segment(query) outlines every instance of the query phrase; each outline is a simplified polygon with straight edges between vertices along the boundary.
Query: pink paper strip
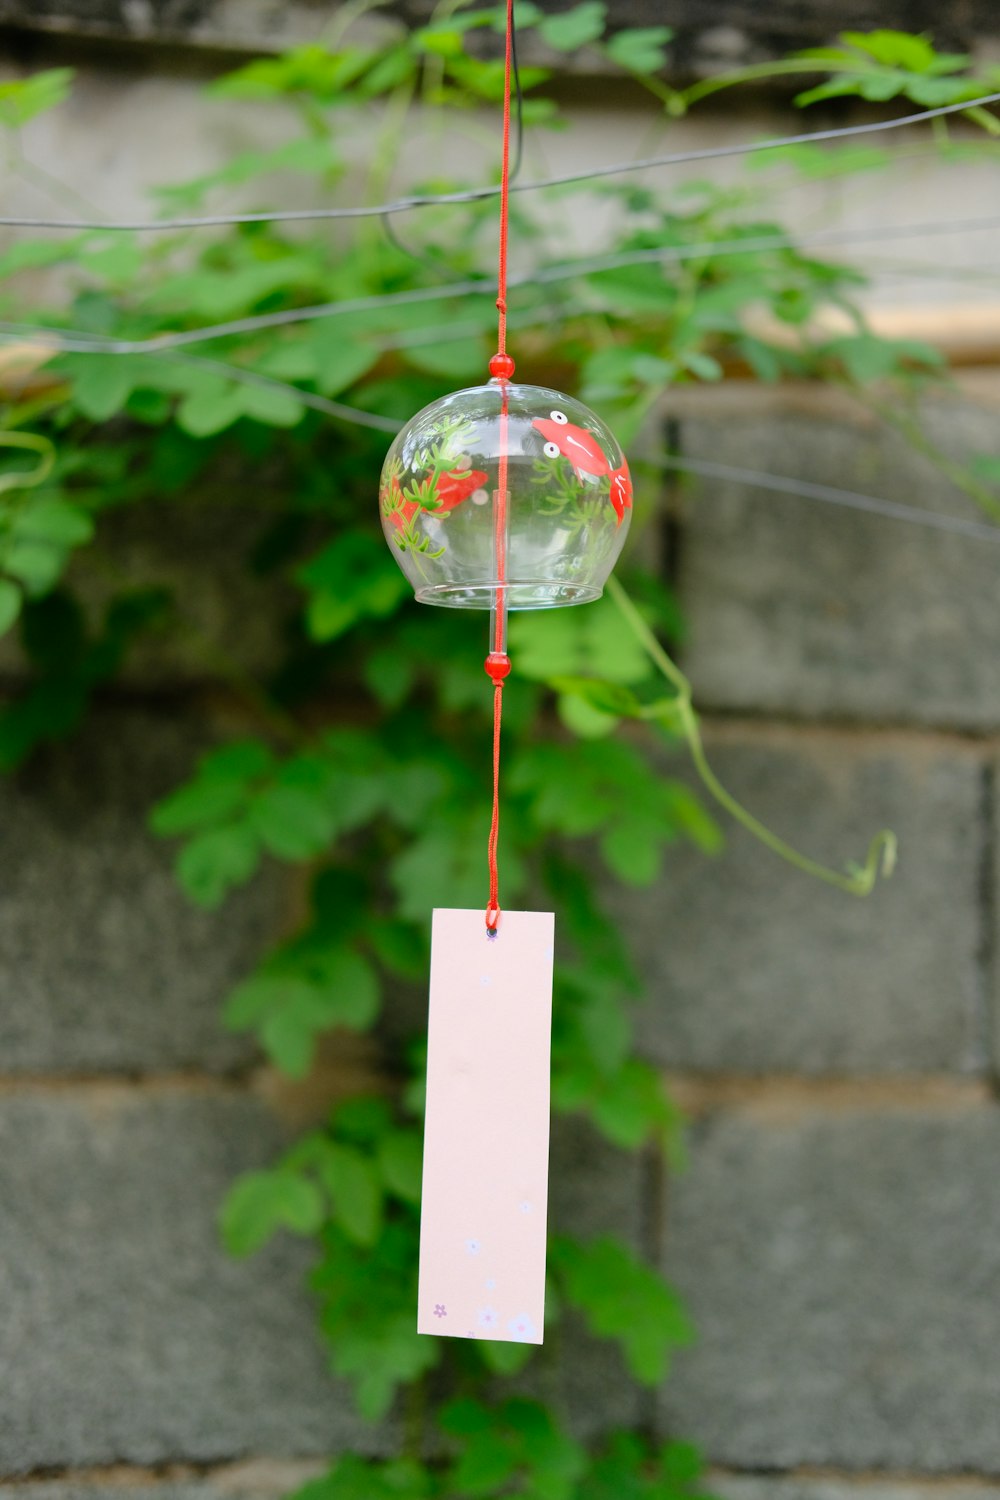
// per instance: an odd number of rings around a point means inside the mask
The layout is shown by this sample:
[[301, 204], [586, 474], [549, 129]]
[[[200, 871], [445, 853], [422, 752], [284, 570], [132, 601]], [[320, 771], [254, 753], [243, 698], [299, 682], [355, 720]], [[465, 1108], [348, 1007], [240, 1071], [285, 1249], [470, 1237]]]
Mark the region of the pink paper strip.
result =
[[487, 938], [483, 910], [437, 909], [433, 915], [426, 1109], [417, 1327], [420, 1333], [540, 1344], [543, 1340], [549, 1125], [551, 1008], [554, 924], [552, 913], [504, 911], [496, 938]]

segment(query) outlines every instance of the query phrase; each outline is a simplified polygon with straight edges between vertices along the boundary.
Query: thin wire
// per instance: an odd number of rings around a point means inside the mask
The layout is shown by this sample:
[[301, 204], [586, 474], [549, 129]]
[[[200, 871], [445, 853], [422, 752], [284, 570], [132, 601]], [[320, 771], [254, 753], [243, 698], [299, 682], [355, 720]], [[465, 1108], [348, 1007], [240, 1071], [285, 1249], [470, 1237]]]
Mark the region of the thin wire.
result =
[[[653, 461], [656, 467], [691, 473], [700, 477], [720, 479], [858, 511], [995, 544], [1000, 543], [1000, 527], [930, 511], [869, 495], [743, 467], [728, 466], [709, 460], [662, 456]], [[164, 356], [178, 362], [212, 370], [243, 384], [250, 384], [292, 395], [304, 405], [346, 423], [394, 434], [404, 425], [401, 421], [361, 410], [305, 390], [293, 384], [217, 360], [186, 354]]]
[[947, 516], [901, 503], [803, 480], [793, 479], [747, 468], [724, 465], [714, 461], [664, 456], [654, 460], [657, 467], [691, 473], [703, 477], [730, 481], [910, 523], [995, 544], [1000, 544], [1000, 527], [961, 518]]
[[[0, 216], [0, 226], [30, 229], [150, 233], [245, 224], [291, 222], [379, 217], [433, 206], [481, 201], [499, 196], [499, 185], [440, 194], [415, 194], [383, 204], [198, 216], [159, 220], [123, 220], [115, 221], [55, 220], [23, 216]], [[750, 155], [764, 151], [880, 133], [1000, 102], [1000, 91], [963, 102], [941, 106], [888, 120], [717, 147], [707, 147], [613, 163], [603, 167], [514, 184], [512, 191], [529, 192], [571, 185], [653, 168]]]
[[445, 296], [459, 297], [493, 289], [493, 283], [485, 279], [472, 279], [442, 287], [419, 288], [395, 293], [379, 294], [240, 318], [174, 334], [159, 335], [143, 340], [122, 340], [100, 335], [90, 335], [81, 330], [47, 330], [36, 325], [0, 322], [0, 332], [43, 337], [48, 332], [78, 340], [74, 352], [97, 351], [118, 354], [155, 354], [214, 339], [337, 316], [366, 312], [401, 305], [440, 300]]
[[370, 413], [305, 390], [293, 384], [227, 362], [194, 355], [175, 355], [167, 352], [164, 358], [197, 366], [235, 380], [239, 384], [249, 385], [291, 395], [303, 405], [351, 424], [393, 434], [399, 431], [403, 424], [393, 419]]
[[[709, 460], [662, 456], [653, 461], [657, 467], [691, 473], [702, 477], [728, 480], [880, 516], [996, 544], [1000, 542], [1000, 528], [985, 523], [948, 516], [857, 492], [742, 467], [728, 466]], [[253, 385], [292, 396], [305, 406], [349, 424], [394, 434], [405, 424], [396, 419], [365, 411], [306, 390], [294, 384], [230, 363], [201, 356], [167, 352], [164, 357], [173, 361], [210, 370], [242, 384]], [[96, 352], [88, 348], [77, 350], [61, 343], [57, 347], [73, 352]]]
[[[718, 255], [733, 256], [776, 250], [794, 250], [859, 242], [878, 243], [930, 237], [944, 234], [980, 232], [1000, 227], [1000, 215], [986, 215], [959, 221], [820, 230], [793, 239], [782, 235], [749, 236], [731, 240], [705, 241], [687, 246], [666, 246], [585, 258], [508, 278], [508, 289], [519, 289], [646, 263], [674, 264]], [[468, 296], [495, 291], [495, 282], [484, 277], [446, 284], [248, 316], [178, 333], [159, 335], [143, 340], [123, 340], [72, 329], [47, 329], [42, 326], [0, 320], [0, 333], [43, 340], [50, 334], [66, 340], [67, 352], [98, 352], [126, 355], [155, 354], [219, 338], [383, 308]]]

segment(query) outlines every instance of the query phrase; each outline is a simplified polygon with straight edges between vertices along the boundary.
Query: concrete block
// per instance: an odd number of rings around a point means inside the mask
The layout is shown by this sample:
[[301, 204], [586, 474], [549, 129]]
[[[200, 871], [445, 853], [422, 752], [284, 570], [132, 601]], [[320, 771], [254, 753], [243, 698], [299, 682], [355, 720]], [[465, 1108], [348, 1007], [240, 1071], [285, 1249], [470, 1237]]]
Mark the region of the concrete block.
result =
[[[219, 680], [219, 652], [239, 669], [265, 679], [281, 667], [287, 652], [286, 621], [300, 613], [304, 595], [280, 574], [260, 573], [252, 565], [253, 554], [277, 519], [275, 509], [212, 495], [213, 504], [161, 498], [155, 505], [118, 509], [107, 517], [99, 534], [100, 560], [85, 549], [73, 560], [68, 581], [94, 621], [99, 621], [125, 581], [132, 588], [166, 588], [176, 603], [180, 623], [136, 635], [117, 674], [117, 680], [142, 690]], [[0, 643], [0, 667], [12, 676], [25, 670], [14, 633]]]
[[[219, 1247], [215, 1217], [226, 1190], [240, 1170], [271, 1160], [280, 1145], [275, 1127], [257, 1102], [234, 1093], [96, 1086], [84, 1090], [24, 1092], [0, 1098], [0, 1299], [7, 1312], [0, 1326], [0, 1476], [70, 1465], [209, 1463], [268, 1453], [291, 1458], [329, 1453], [350, 1445], [364, 1452], [384, 1438], [355, 1417], [347, 1388], [331, 1379], [303, 1280], [310, 1249], [286, 1236], [247, 1261], [232, 1261]], [[560, 1131], [554, 1161], [553, 1222], [587, 1235], [614, 1229], [635, 1241], [641, 1230], [640, 1167], [579, 1126]], [[588, 1434], [636, 1421], [636, 1403], [615, 1350], [568, 1327], [557, 1379], [575, 1430]], [[528, 1376], [527, 1387], [551, 1397], [551, 1373], [540, 1369]], [[185, 1491], [160, 1500], [190, 1500]]]
[[[943, 1500], [941, 1484], [925, 1485], [919, 1482], [885, 1482], [862, 1479], [760, 1478], [721, 1474], [711, 1476], [711, 1492], [721, 1500]], [[1000, 1500], [1000, 1489], [995, 1484], [960, 1480], [949, 1482], [946, 1489], [947, 1500]]]
[[[1000, 546], [724, 480], [698, 480], [697, 497], [688, 507], [680, 553], [680, 598], [690, 627], [684, 660], [703, 707], [973, 728], [995, 728], [1000, 722], [1000, 620], [995, 603]], [[683, 421], [683, 448], [688, 456], [854, 490], [930, 511], [984, 521], [984, 515], [928, 462], [878, 427], [798, 408], [791, 396]], [[926, 432], [955, 458], [995, 450], [995, 415], [954, 398], [929, 406], [923, 418]]]
[[721, 778], [746, 807], [800, 851], [837, 868], [864, 857], [871, 837], [881, 826], [893, 829], [899, 837], [899, 863], [895, 875], [863, 900], [826, 885], [785, 864], [720, 812], [728, 844], [715, 859], [680, 846], [667, 852], [663, 878], [649, 889], [616, 890], [609, 896], [647, 982], [648, 997], [636, 1014], [642, 1048], [667, 1066], [705, 1071], [839, 1073], [960, 1070], [984, 1066], [977, 888], [984, 830], [979, 827], [982, 770], [976, 758], [935, 741], [719, 726], [705, 731], [709, 757]]
[[215, 1462], [270, 1452], [290, 1457], [320, 1455], [346, 1444], [372, 1445], [372, 1431], [354, 1416], [345, 1389], [331, 1380], [303, 1280], [309, 1249], [285, 1236], [248, 1261], [232, 1261], [219, 1245], [215, 1218], [226, 1189], [241, 1170], [272, 1160], [280, 1141], [261, 1105], [234, 1094], [197, 1091], [147, 1092], [111, 1087], [9, 1094], [0, 1101], [0, 1297], [0, 1474], [113, 1463]]
[[[643, 1181], [644, 1163], [641, 1157], [614, 1149], [591, 1127], [576, 1117], [556, 1117], [553, 1121], [550, 1173], [549, 1225], [553, 1231], [575, 1234], [586, 1241], [608, 1233], [624, 1240], [640, 1254], [644, 1251]], [[555, 1350], [543, 1355], [527, 1382], [528, 1392], [550, 1402], [557, 1381], [561, 1406], [578, 1437], [590, 1438], [616, 1427], [633, 1427], [642, 1417], [642, 1398], [627, 1372], [616, 1345], [591, 1337], [576, 1316], [567, 1315], [564, 1327], [549, 1336]]]
[[67, 1478], [4, 1485], [5, 1500], [85, 1500], [282, 1500], [317, 1473], [317, 1465], [261, 1462], [252, 1462], [228, 1466], [197, 1478], [163, 1479], [148, 1471], [116, 1469], [112, 1478], [79, 1473]]
[[1000, 1077], [1000, 964], [997, 959], [1000, 952], [1000, 840], [996, 837], [1000, 824], [1000, 766], [994, 759], [987, 772], [987, 790], [989, 802], [989, 835], [992, 845], [991, 858], [984, 862], [984, 874], [990, 883], [983, 893], [984, 900], [993, 908], [985, 916], [983, 958], [986, 980], [987, 1027], [990, 1033], [989, 1048], [994, 1078]]
[[693, 1133], [690, 1168], [671, 1188], [666, 1270], [688, 1299], [701, 1336], [698, 1347], [681, 1355], [661, 1398], [666, 1428], [699, 1441], [712, 1461], [736, 1469], [786, 1470], [807, 1465], [833, 1469], [976, 1474], [1000, 1472], [1000, 1304], [995, 1294], [1000, 1278], [1000, 1115], [989, 1106], [955, 1104], [924, 1112], [919, 1099], [895, 1112], [767, 1110], [766, 1098], [757, 1108], [707, 1118]]
[[78, 738], [40, 754], [22, 773], [0, 780], [0, 840], [3, 874], [0, 889], [0, 1071], [5, 1074], [229, 1068], [255, 1055], [249, 1041], [223, 1031], [219, 1008], [228, 988], [249, 971], [287, 916], [286, 876], [272, 863], [252, 887], [233, 893], [222, 913], [198, 910], [183, 896], [172, 875], [174, 848], [146, 832], [149, 807], [189, 774], [206, 737], [173, 713], [96, 709]]

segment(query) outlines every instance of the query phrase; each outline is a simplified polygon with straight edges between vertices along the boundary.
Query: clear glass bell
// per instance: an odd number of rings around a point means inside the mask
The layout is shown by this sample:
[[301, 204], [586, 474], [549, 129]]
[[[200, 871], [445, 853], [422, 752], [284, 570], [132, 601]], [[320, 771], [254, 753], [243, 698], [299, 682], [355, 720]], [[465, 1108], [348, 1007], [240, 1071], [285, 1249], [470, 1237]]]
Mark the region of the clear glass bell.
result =
[[[553, 390], [493, 378], [487, 384], [451, 393], [418, 412], [394, 439], [382, 469], [379, 497], [383, 533], [420, 602], [455, 608], [494, 608], [499, 588], [506, 609], [531, 609], [583, 603], [597, 599], [623, 545], [631, 518], [632, 490], [627, 462], [614, 436], [600, 419], [579, 401]], [[501, 456], [506, 451], [506, 504], [498, 509]]]

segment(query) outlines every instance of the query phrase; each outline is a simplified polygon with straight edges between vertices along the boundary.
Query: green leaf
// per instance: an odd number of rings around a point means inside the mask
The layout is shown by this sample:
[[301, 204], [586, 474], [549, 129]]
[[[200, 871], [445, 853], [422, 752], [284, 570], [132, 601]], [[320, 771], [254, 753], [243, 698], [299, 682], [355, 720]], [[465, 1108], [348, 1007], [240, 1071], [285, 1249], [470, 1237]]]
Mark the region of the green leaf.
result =
[[187, 784], [157, 805], [150, 815], [149, 823], [153, 832], [164, 837], [192, 832], [205, 826], [225, 821], [241, 810], [245, 802], [245, 787], [241, 781], [215, 782], [208, 778], [199, 778]]
[[270, 150], [248, 151], [237, 154], [218, 169], [187, 182], [158, 189], [156, 194], [175, 212], [198, 207], [208, 192], [218, 186], [231, 187], [240, 185], [272, 173], [330, 174], [340, 166], [340, 159], [333, 142], [328, 136], [310, 136], [292, 140]]
[[245, 822], [227, 824], [196, 834], [178, 855], [175, 868], [181, 886], [195, 903], [211, 909], [219, 905], [232, 887], [246, 883], [254, 873], [259, 862], [260, 850], [256, 834]]
[[859, 384], [867, 384], [893, 375], [913, 364], [933, 369], [940, 366], [942, 357], [939, 351], [921, 341], [883, 339], [868, 333], [831, 340], [822, 346], [822, 353], [842, 363], [848, 375]]
[[239, 1178], [227, 1196], [220, 1218], [221, 1233], [227, 1250], [234, 1256], [243, 1257], [257, 1250], [280, 1228], [287, 1228], [300, 1235], [313, 1235], [323, 1221], [323, 1200], [315, 1185], [298, 1176], [279, 1170], [250, 1172]]
[[45, 544], [54, 549], [68, 549], [92, 540], [95, 526], [90, 516], [78, 506], [67, 501], [54, 498], [39, 497], [31, 499], [18, 513], [10, 532], [16, 543]]
[[967, 66], [970, 60], [966, 54], [953, 54], [946, 58], [940, 57], [926, 37], [891, 29], [877, 29], [869, 32], [844, 32], [839, 39], [848, 46], [852, 46], [883, 64], [917, 73], [936, 70], [943, 62], [947, 71], [957, 71]]
[[596, 678], [612, 683], [630, 684], [642, 681], [650, 676], [649, 660], [628, 624], [610, 599], [603, 599], [571, 610], [532, 611], [515, 614], [510, 620], [509, 633], [512, 651], [516, 651], [519, 673], [534, 680], [552, 683], [562, 678]]
[[307, 335], [309, 348], [314, 362], [316, 382], [321, 392], [330, 397], [337, 396], [352, 386], [371, 370], [381, 357], [381, 351], [376, 345], [345, 333], [337, 319], [316, 320], [311, 326]]
[[407, 346], [405, 352], [408, 362], [417, 368], [447, 377], [462, 380], [475, 377], [485, 368], [489, 357], [486, 340], [476, 337], [468, 337], [458, 340], [438, 339], [431, 343]]
[[463, 55], [462, 33], [458, 29], [441, 27], [423, 27], [413, 33], [411, 40], [414, 47], [419, 51], [446, 58]]
[[300, 786], [274, 784], [264, 788], [253, 797], [248, 809], [249, 822], [265, 848], [279, 858], [295, 861], [311, 857], [324, 851], [328, 846], [334, 830], [335, 819], [327, 797]]
[[680, 1441], [670, 1441], [662, 1448], [659, 1457], [661, 1467], [664, 1477], [675, 1485], [683, 1486], [700, 1479], [704, 1466], [702, 1455], [694, 1444]]
[[324, 1233], [324, 1258], [310, 1279], [323, 1304], [322, 1326], [330, 1345], [334, 1370], [352, 1380], [359, 1410], [372, 1421], [386, 1413], [399, 1383], [412, 1380], [441, 1361], [441, 1340], [417, 1335], [415, 1318], [418, 1229], [416, 1217], [389, 1221], [371, 1248], [353, 1243], [336, 1224]]
[[432, 1471], [423, 1464], [407, 1459], [384, 1461], [371, 1461], [354, 1454], [343, 1454], [327, 1474], [308, 1482], [289, 1496], [287, 1500], [426, 1500], [439, 1493]]
[[408, 45], [402, 44], [386, 51], [373, 66], [358, 82], [357, 87], [360, 96], [372, 98], [390, 92], [412, 77], [416, 67], [415, 58]]
[[311, 96], [323, 103], [332, 103], [367, 68], [378, 54], [364, 48], [348, 47], [336, 53], [317, 43], [309, 43], [272, 58], [258, 60], [227, 75], [212, 85], [211, 93], [224, 98], [272, 98], [285, 94]]
[[[144, 261], [137, 236], [119, 230], [107, 237], [97, 234], [82, 247], [78, 262], [90, 272], [111, 283], [128, 283], [140, 273]], [[118, 356], [120, 364], [129, 362], [129, 356]]]
[[559, 1276], [565, 1300], [582, 1312], [591, 1330], [598, 1336], [618, 1340], [633, 1377], [644, 1385], [656, 1385], [666, 1376], [671, 1350], [692, 1341], [692, 1328], [675, 1292], [619, 1242], [607, 1236], [585, 1244], [557, 1236], [550, 1248], [550, 1257]]
[[583, 0], [583, 2], [566, 11], [557, 14], [543, 16], [538, 23], [538, 33], [547, 45], [558, 51], [573, 51], [603, 36], [607, 6], [599, 0]]
[[[87, 234], [57, 236], [51, 239], [41, 240], [26, 239], [17, 241], [0, 255], [0, 276], [7, 277], [26, 269], [38, 269], [65, 262], [75, 263], [82, 248], [91, 237]], [[54, 347], [48, 358], [55, 358], [56, 351]]]
[[564, 693], [558, 698], [557, 709], [561, 720], [571, 732], [584, 739], [600, 739], [614, 733], [620, 722], [619, 718], [606, 712], [583, 697], [575, 694], [570, 695]]
[[190, 393], [182, 400], [176, 415], [177, 424], [183, 431], [196, 438], [205, 438], [221, 432], [238, 420], [243, 415], [243, 390], [234, 383], [218, 377], [204, 383], [198, 391]]
[[65, 362], [69, 367], [73, 382], [73, 401], [80, 412], [93, 422], [103, 422], [122, 410], [133, 387], [137, 382], [137, 361], [128, 357], [95, 353], [65, 357]]
[[371, 1147], [392, 1129], [393, 1113], [385, 1098], [369, 1095], [357, 1095], [341, 1103], [336, 1109], [333, 1116], [333, 1127], [338, 1137]]
[[160, 836], [168, 837], [191, 832], [204, 827], [230, 820], [245, 808], [251, 787], [273, 767], [273, 755], [260, 740], [245, 739], [232, 742], [203, 756], [193, 779], [159, 802], [150, 815], [149, 824], [152, 831]]
[[378, 1147], [378, 1162], [386, 1188], [405, 1201], [415, 1204], [420, 1202], [422, 1178], [422, 1151], [419, 1137], [412, 1131], [396, 1130], [382, 1139]]
[[319, 1164], [320, 1179], [332, 1199], [334, 1216], [350, 1240], [358, 1245], [371, 1246], [378, 1237], [382, 1220], [382, 1188], [372, 1161], [355, 1147], [331, 1142]]
[[452, 1482], [458, 1494], [473, 1497], [493, 1495], [504, 1490], [518, 1466], [518, 1454], [504, 1434], [486, 1430], [470, 1437], [460, 1458], [454, 1468]]
[[20, 613], [22, 600], [21, 592], [14, 584], [5, 579], [0, 579], [0, 635], [6, 633], [16, 621]]
[[22, 584], [25, 593], [31, 598], [39, 598], [48, 592], [58, 580], [62, 572], [65, 554], [47, 544], [24, 540], [9, 542], [3, 552], [3, 569]]
[[315, 641], [335, 640], [359, 620], [368, 617], [383, 618], [393, 613], [410, 593], [410, 587], [381, 540], [369, 532], [349, 531], [297, 570], [295, 579], [311, 593], [307, 614], [310, 633]]
[[407, 697], [413, 685], [416, 674], [415, 665], [411, 658], [400, 651], [393, 645], [369, 655], [364, 663], [363, 672], [366, 685], [383, 708], [394, 708], [399, 706]]
[[74, 76], [74, 70], [70, 68], [58, 68], [41, 71], [27, 78], [0, 84], [0, 123], [10, 128], [18, 128], [61, 102], [68, 96], [70, 84]]
[[241, 387], [241, 410], [243, 415], [258, 422], [275, 427], [291, 427], [298, 423], [304, 415], [305, 407], [290, 391], [249, 381]]
[[651, 73], [662, 69], [667, 61], [666, 45], [674, 36], [673, 30], [665, 25], [645, 28], [632, 28], [620, 31], [607, 40], [606, 51], [613, 61], [626, 70], [637, 73]]
[[329, 1012], [323, 996], [314, 986], [302, 981], [271, 981], [273, 1004], [259, 1024], [260, 1039], [269, 1057], [281, 1071], [294, 1078], [305, 1077], [313, 1061], [316, 1035], [330, 1025]]
[[711, 382], [720, 380], [723, 375], [723, 369], [717, 359], [703, 352], [690, 350], [681, 354], [681, 362], [685, 368], [701, 380]]
[[50, 591], [63, 572], [71, 549], [92, 539], [94, 529], [91, 517], [78, 506], [58, 498], [37, 494], [20, 502], [10, 523], [6, 539], [0, 546], [0, 564], [4, 572], [20, 582], [25, 593], [37, 599]]
[[292, 1077], [304, 1076], [312, 1062], [318, 1035], [339, 1026], [361, 1031], [371, 1025], [378, 1012], [380, 989], [376, 972], [368, 961], [352, 949], [336, 945], [324, 952], [315, 948], [300, 953], [300, 964], [285, 971], [281, 966], [295, 963], [295, 945], [285, 954], [280, 952], [255, 975], [237, 986], [228, 999], [225, 1011], [226, 1024], [235, 1030], [256, 1029], [271, 1060]]
[[1000, 483], [1000, 456], [984, 454], [977, 454], [972, 458], [970, 466], [975, 474], [991, 483]]
[[518, 1373], [528, 1365], [536, 1351], [538, 1346], [495, 1339], [477, 1341], [476, 1346], [481, 1359], [488, 1370], [503, 1377], [508, 1378]]
[[600, 845], [602, 855], [612, 872], [625, 884], [641, 886], [650, 884], [657, 878], [660, 868], [660, 849], [663, 837], [662, 829], [650, 824], [643, 818], [624, 815], [601, 836]]
[[606, 1080], [602, 1081], [593, 1098], [591, 1112], [595, 1123], [608, 1140], [624, 1149], [635, 1149], [650, 1137], [658, 1138], [669, 1154], [677, 1151], [680, 1122], [678, 1111], [667, 1099], [662, 1081], [656, 1071], [643, 1061], [634, 1058], [628, 1060]]

